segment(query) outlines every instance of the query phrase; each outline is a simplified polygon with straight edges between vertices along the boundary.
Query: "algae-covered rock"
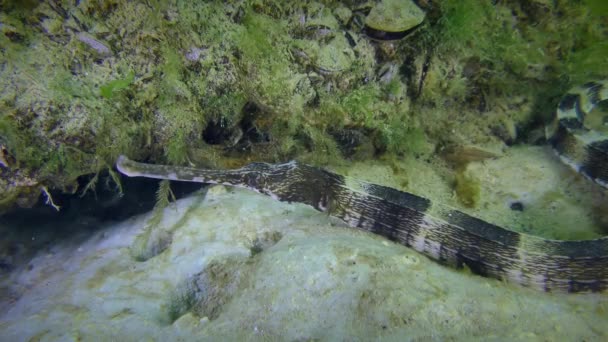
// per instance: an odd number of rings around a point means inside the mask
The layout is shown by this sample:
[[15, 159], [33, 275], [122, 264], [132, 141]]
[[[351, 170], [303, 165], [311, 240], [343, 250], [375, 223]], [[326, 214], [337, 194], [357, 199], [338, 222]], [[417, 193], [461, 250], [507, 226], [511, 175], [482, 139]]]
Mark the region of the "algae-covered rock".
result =
[[[12, 172], [18, 169], [52, 192], [72, 185], [78, 177], [108, 169], [119, 154], [170, 164], [197, 164], [202, 154], [215, 165], [237, 166], [252, 161], [277, 161], [310, 156], [313, 163], [339, 162], [336, 144], [343, 145], [332, 133], [353, 129], [366, 134], [365, 156], [376, 157], [386, 154], [392, 157], [418, 153], [411, 142], [423, 136], [430, 146], [473, 144], [484, 148], [500, 139], [514, 145], [538, 127], [570, 84], [605, 77], [605, 23], [595, 9], [600, 1], [556, 2], [537, 0], [532, 7], [521, 1], [418, 1], [404, 0], [287, 2], [275, 0], [227, 2], [163, 2], [103, 1], [6, 3], [0, 16], [0, 144], [20, 165], [9, 164]], [[378, 43], [369, 37], [396, 41]], [[394, 40], [409, 34], [409, 39]]]
[[0, 215], [1, 215], [17, 207], [24, 208], [30, 208], [37, 202], [41, 195], [41, 186], [38, 181], [20, 172], [14, 172], [7, 169], [0, 169]]
[[349, 69], [354, 59], [354, 55], [351, 49], [349, 48], [345, 38], [344, 37], [334, 39], [334, 44], [327, 45], [320, 49], [319, 53], [317, 66], [320, 72], [325, 73], [333, 73], [342, 72]]
[[373, 31], [372, 37], [380, 39], [396, 39], [401, 38], [403, 33], [419, 25], [425, 19], [425, 12], [421, 9], [412, 0], [382, 0], [375, 6], [372, 9], [365, 20], [365, 25]]

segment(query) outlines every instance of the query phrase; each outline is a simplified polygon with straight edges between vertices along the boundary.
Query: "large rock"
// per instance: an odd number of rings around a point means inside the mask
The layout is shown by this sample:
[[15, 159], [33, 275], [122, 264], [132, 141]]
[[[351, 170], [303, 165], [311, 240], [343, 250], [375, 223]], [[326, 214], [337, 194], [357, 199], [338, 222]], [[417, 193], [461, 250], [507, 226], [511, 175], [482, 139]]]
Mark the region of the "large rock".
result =
[[[13, 304], [3, 303], [4, 312], [0, 319], [0, 340], [113, 340], [130, 341], [153, 340], [330, 340], [421, 339], [442, 340], [481, 337], [514, 340], [607, 340], [607, 295], [570, 295], [541, 293], [443, 267], [407, 248], [370, 234], [351, 229], [305, 206], [280, 203], [252, 192], [215, 187], [206, 194], [184, 199], [165, 209], [162, 216], [143, 215], [103, 229], [88, 237], [68, 239], [48, 250], [42, 250], [26, 267], [11, 272], [11, 289], [16, 295]], [[134, 261], [134, 248], [143, 237], [151, 241], [145, 246], [158, 246], [144, 261]]]

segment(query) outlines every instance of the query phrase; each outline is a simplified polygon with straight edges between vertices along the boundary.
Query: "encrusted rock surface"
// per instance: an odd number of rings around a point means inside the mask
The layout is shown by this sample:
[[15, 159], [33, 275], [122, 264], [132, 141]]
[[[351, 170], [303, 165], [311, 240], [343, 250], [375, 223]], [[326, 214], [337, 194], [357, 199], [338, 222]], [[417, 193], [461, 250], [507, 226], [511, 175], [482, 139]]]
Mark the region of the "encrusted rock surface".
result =
[[0, 319], [0, 337], [4, 340], [133, 340], [268, 340], [323, 340], [426, 339], [439, 340], [481, 337], [515, 340], [543, 339], [550, 340], [606, 340], [608, 296], [603, 295], [562, 295], [541, 293], [442, 267], [409, 249], [369, 234], [351, 229], [305, 206], [280, 203], [252, 192], [215, 187], [206, 194], [184, 199], [165, 209], [157, 229], [164, 230], [170, 241], [164, 250], [144, 262], [135, 261], [131, 256], [134, 239], [147, 229], [151, 215], [143, 215], [104, 229], [88, 237], [72, 237], [48, 250], [41, 250], [26, 268], [13, 271], [10, 276], [15, 297], [12, 305], [2, 304], [5, 309]]

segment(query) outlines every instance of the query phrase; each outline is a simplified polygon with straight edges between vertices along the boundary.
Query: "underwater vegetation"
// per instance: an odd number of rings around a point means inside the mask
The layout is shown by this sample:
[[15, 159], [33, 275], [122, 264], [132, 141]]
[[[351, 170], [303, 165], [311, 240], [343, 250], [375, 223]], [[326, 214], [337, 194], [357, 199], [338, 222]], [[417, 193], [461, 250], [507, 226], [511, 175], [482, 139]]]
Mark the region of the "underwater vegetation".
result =
[[[94, 0], [74, 2], [0, 1], [0, 213], [16, 206], [28, 207], [37, 201], [43, 188], [70, 193], [78, 192], [77, 177], [109, 171], [119, 153], [159, 163], [233, 168], [251, 161], [280, 161], [295, 158], [322, 166], [383, 156], [393, 158], [412, 156], [427, 158], [444, 148], [473, 145], [509, 145], [527, 141], [544, 125], [565, 89], [585, 81], [604, 77], [608, 50], [605, 16], [608, 11], [605, 1], [481, 0], [403, 1], [314, 1], [290, 2], [267, 0], [189, 2], [176, 0], [135, 2]], [[468, 199], [464, 204], [474, 206], [476, 195], [471, 182], [463, 178], [454, 189]], [[411, 28], [402, 26], [396, 14], [413, 16]], [[394, 35], [393, 28], [399, 37], [389, 41], [377, 34]]]
[[110, 81], [104, 85], [100, 86], [100, 95], [108, 99], [112, 98], [113, 94], [118, 91], [125, 89], [133, 82], [134, 78], [134, 72], [130, 72], [124, 79], [119, 79]]

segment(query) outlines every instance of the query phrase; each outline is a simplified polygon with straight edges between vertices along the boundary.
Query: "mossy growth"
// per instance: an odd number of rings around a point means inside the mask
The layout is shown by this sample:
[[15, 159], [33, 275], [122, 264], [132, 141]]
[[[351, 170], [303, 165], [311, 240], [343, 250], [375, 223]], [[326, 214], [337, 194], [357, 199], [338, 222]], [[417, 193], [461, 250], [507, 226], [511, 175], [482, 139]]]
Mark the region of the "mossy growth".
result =
[[245, 29], [237, 39], [237, 49], [242, 55], [239, 61], [240, 73], [240, 84], [248, 95], [249, 99], [268, 112], [283, 113], [299, 113], [303, 111], [302, 104], [294, 100], [297, 84], [293, 82], [295, 76], [290, 66], [286, 47], [289, 39], [287, 27], [280, 21], [274, 20], [267, 16], [249, 11], [243, 19], [243, 25]]
[[334, 139], [323, 131], [311, 125], [302, 125], [302, 132], [309, 142], [311, 151], [310, 153], [302, 153], [300, 159], [306, 162], [316, 165], [320, 165], [337, 164], [343, 160], [337, 145]]
[[[416, 154], [429, 152], [425, 133], [415, 118], [411, 116], [408, 103], [397, 101], [389, 96], [383, 86], [373, 83], [352, 89], [344, 94], [333, 95], [326, 94], [322, 97], [319, 111], [313, 111], [314, 116], [311, 121], [337, 130], [346, 127], [364, 129], [372, 133], [377, 150], [394, 154], [404, 154], [411, 153]], [[395, 92], [401, 92], [402, 84], [389, 83], [388, 87]]]
[[[442, 143], [454, 138], [460, 143], [484, 144], [494, 137], [505, 141], [486, 128], [501, 120], [506, 113], [518, 128], [516, 139], [521, 139], [550, 119], [561, 96], [570, 88], [591, 80], [606, 78], [605, 68], [608, 45], [605, 38], [606, 22], [600, 19], [604, 3], [593, 1], [500, 1], [446, 0], [437, 3], [437, 14], [430, 17], [417, 34], [418, 38], [411, 43], [416, 50], [425, 52], [411, 57], [416, 67], [408, 87], [422, 85], [421, 94], [412, 105], [417, 113], [433, 111], [433, 120], [420, 120], [421, 126], [431, 139]], [[480, 112], [491, 114], [484, 117], [477, 114]], [[424, 78], [420, 70], [426, 67]], [[462, 114], [454, 115], [457, 110]]]
[[181, 56], [169, 46], [165, 46], [162, 50], [165, 63], [162, 67], [163, 78], [159, 80], [159, 85], [161, 89], [158, 101], [159, 109], [157, 113], [157, 120], [164, 126], [162, 131], [156, 133], [159, 139], [164, 145], [164, 154], [168, 161], [173, 164], [184, 164], [187, 160], [188, 146], [187, 142], [189, 138], [195, 138], [200, 136], [206, 120], [197, 102], [193, 100], [193, 95], [185, 81], [183, 76], [184, 68]]
[[[471, 74], [471, 69], [467, 70], [468, 77], [488, 94], [533, 94], [562, 93], [567, 88], [590, 79], [606, 76], [603, 67], [608, 50], [608, 45], [604, 38], [605, 26], [599, 13], [606, 8], [605, 2], [591, 0], [580, 2], [538, 2], [516, 1], [502, 2], [466, 0], [446, 0], [439, 3], [441, 14], [436, 23], [427, 28], [425, 44], [439, 55], [456, 57], [462, 64], [471, 58], [477, 58], [484, 76]], [[539, 86], [539, 81], [549, 81]], [[524, 78], [532, 81], [524, 82]]]
[[[125, 88], [124, 82], [131, 84], [135, 73], [120, 72], [126, 69], [124, 61], [114, 62], [112, 70], [84, 52], [75, 39], [66, 42], [49, 39], [50, 31], [36, 32], [29, 31], [37, 25], [24, 25], [14, 28], [21, 38], [13, 41], [9, 40], [0, 53], [6, 67], [2, 71], [2, 78], [8, 80], [0, 85], [0, 104], [2, 111], [0, 118], [0, 133], [5, 147], [16, 160], [16, 165], [11, 165], [11, 169], [21, 169], [50, 188], [71, 189], [78, 177], [85, 174], [97, 172], [112, 165], [118, 153], [132, 153], [139, 145], [144, 120], [133, 111], [129, 96], [134, 95], [129, 88], [116, 93], [117, 88]], [[65, 33], [66, 29], [61, 26], [71, 24], [46, 4], [41, 4], [32, 11], [38, 16], [54, 20], [53, 28]], [[98, 89], [98, 84], [107, 84], [106, 89], [102, 85], [101, 92], [112, 98], [111, 103], [106, 102]], [[19, 13], [10, 13], [9, 18], [20, 17]], [[34, 20], [31, 13], [27, 20]], [[42, 29], [49, 29], [43, 22]], [[52, 7], [59, 11], [61, 7]], [[0, 35], [0, 39], [8, 37]]]
[[591, 15], [596, 16], [604, 16], [608, 15], [608, 2], [601, 0], [583, 0], [584, 4], [588, 7], [589, 10]]
[[100, 95], [108, 99], [112, 98], [113, 94], [118, 91], [125, 89], [133, 82], [134, 78], [134, 73], [130, 72], [125, 78], [113, 80], [108, 82], [100, 87]]
[[[478, 111], [488, 112], [519, 96], [535, 103], [534, 111], [550, 114], [563, 91], [577, 83], [604, 76], [608, 44], [605, 39], [605, 2], [597, 0], [565, 1], [502, 1], [446, 0], [436, 3], [439, 9], [410, 37], [387, 44], [371, 41], [334, 17], [336, 6], [354, 6], [354, 2], [340, 3], [333, 1], [290, 3], [273, 0], [249, 0], [227, 5], [223, 2], [132, 2], [110, 1], [79, 2], [76, 6], [29, 2], [25, 9], [11, 3], [1, 15], [0, 54], [4, 63], [0, 75], [8, 81], [0, 85], [0, 141], [22, 167], [67, 179], [112, 166], [118, 154], [170, 164], [197, 163], [192, 154], [206, 155], [218, 166], [235, 164], [234, 160], [282, 160], [301, 157], [316, 164], [341, 162], [340, 152], [331, 133], [349, 129], [368, 135], [369, 158], [385, 154], [396, 156], [430, 154], [434, 145], [457, 135], [464, 140], [490, 136], [484, 129], [496, 118], [482, 118]], [[322, 17], [331, 19], [338, 36], [307, 40], [320, 49], [331, 48], [357, 58], [325, 75], [311, 54], [306, 62], [296, 58], [296, 39], [317, 35], [304, 32], [308, 24]], [[228, 127], [225, 131], [240, 132], [246, 114], [245, 105], [257, 107], [252, 130], [264, 139], [240, 142], [252, 144], [251, 150], [239, 150], [222, 143], [209, 147], [202, 134], [212, 121]], [[80, 31], [105, 40], [112, 49], [113, 55], [95, 56], [76, 38]], [[404, 66], [392, 78], [378, 79], [384, 64]], [[416, 92], [426, 60], [430, 61], [420, 98], [407, 97]], [[526, 120], [541, 122], [526, 111]], [[521, 119], [513, 118], [514, 125], [520, 126]]]
[[470, 175], [465, 172], [467, 171], [460, 169], [462, 170], [457, 171], [455, 176], [454, 187], [455, 192], [459, 200], [463, 205], [467, 207], [472, 208], [476, 207], [479, 203], [481, 194], [481, 188], [479, 180]]
[[568, 81], [568, 87], [575, 86], [595, 78], [607, 77], [605, 66], [608, 54], [608, 42], [605, 38], [606, 27], [605, 20], [608, 10], [606, 1], [588, 0], [581, 4], [564, 4], [563, 9], [569, 20], [559, 26], [555, 23], [551, 31], [554, 41], [558, 41], [557, 52], [561, 54], [562, 59], [557, 62], [557, 72]]

